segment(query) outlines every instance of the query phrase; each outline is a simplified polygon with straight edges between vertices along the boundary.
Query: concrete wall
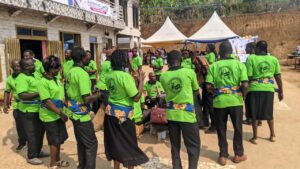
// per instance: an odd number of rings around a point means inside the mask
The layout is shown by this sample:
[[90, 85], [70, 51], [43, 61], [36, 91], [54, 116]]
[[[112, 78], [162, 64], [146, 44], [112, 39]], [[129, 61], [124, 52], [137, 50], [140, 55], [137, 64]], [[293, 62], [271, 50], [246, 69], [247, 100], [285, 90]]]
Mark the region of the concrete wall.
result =
[[102, 26], [97, 25], [97, 26], [89, 30], [87, 28], [83, 22], [78, 20], [63, 17], [59, 18], [52, 23], [46, 24], [42, 13], [33, 11], [25, 10], [19, 15], [15, 17], [9, 17], [7, 9], [0, 5], [0, 49], [3, 79], [6, 79], [6, 70], [4, 50], [4, 44], [6, 38], [16, 38], [16, 25], [23, 26], [38, 27], [47, 29], [48, 37], [48, 41], [59, 41], [60, 39], [59, 35], [60, 31], [77, 33], [81, 35], [81, 43], [83, 48], [90, 50], [89, 37], [92, 36], [98, 37], [97, 38], [98, 43], [102, 43], [102, 38], [106, 36], [104, 34], [105, 30], [109, 32], [109, 37], [105, 37], [113, 39], [112, 40], [114, 45], [116, 44], [115, 40], [116, 40], [114, 32], [114, 28], [110, 28]]
[[118, 33], [120, 34], [132, 36], [140, 37], [141, 34], [140, 29], [137, 29], [133, 27], [133, 3], [138, 3], [137, 2], [137, 0], [136, 1], [136, 2], [132, 1], [134, 0], [129, 0], [127, 4], [127, 11], [128, 21], [128, 25], [121, 31]]

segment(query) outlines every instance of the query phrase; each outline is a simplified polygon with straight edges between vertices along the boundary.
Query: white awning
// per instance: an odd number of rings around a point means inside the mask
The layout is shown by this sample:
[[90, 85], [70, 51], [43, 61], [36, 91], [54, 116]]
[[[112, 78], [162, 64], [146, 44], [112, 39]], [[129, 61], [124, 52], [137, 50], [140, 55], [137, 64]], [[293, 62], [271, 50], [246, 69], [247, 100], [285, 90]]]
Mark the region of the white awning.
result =
[[210, 19], [209, 19], [205, 25], [190, 37], [189, 36], [188, 41], [195, 42], [207, 43], [211, 43], [218, 42], [233, 38], [238, 37], [221, 19], [218, 15], [217, 12], [214, 12]]
[[172, 22], [168, 16], [166, 19], [166, 20], [159, 30], [155, 32], [152, 36], [142, 42], [142, 43], [147, 44], [153, 44], [170, 43], [184, 42], [187, 38], [185, 35], [180, 32]]

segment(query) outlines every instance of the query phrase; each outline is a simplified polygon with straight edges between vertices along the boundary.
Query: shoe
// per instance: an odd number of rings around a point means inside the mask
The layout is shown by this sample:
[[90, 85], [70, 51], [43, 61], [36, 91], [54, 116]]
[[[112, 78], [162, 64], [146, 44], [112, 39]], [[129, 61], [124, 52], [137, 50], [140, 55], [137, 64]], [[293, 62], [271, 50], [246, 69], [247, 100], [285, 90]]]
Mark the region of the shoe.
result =
[[30, 164], [35, 165], [39, 165], [43, 164], [43, 160], [42, 162], [39, 158], [31, 158], [33, 159], [29, 159], [26, 161]]
[[268, 139], [272, 142], [276, 142], [276, 137], [274, 136], [272, 136]]
[[251, 138], [249, 141], [253, 144], [257, 144], [257, 139], [255, 138]]
[[24, 148], [25, 148], [26, 145], [18, 145], [18, 148], [17, 146], [16, 151], [20, 151]]
[[225, 157], [219, 157], [218, 162], [221, 166], [225, 166], [226, 164], [227, 158]]
[[246, 125], [251, 125], [252, 124], [252, 120], [251, 119], [247, 119], [242, 122], [242, 123]]
[[216, 129], [212, 127], [210, 127], [204, 132], [207, 134], [215, 134], [216, 133]]
[[41, 151], [39, 155], [40, 158], [49, 157], [50, 155], [51, 154]]
[[237, 155], [235, 156], [234, 157], [232, 161], [235, 163], [239, 163], [247, 160], [247, 156], [246, 155], [238, 156]]

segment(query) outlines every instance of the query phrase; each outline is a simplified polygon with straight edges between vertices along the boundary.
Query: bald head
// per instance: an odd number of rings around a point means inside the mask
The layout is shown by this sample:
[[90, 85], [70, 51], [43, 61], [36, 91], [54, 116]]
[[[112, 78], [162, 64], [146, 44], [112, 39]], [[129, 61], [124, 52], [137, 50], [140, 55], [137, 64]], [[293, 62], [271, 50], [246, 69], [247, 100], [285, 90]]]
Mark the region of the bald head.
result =
[[226, 42], [222, 42], [220, 46], [219, 53], [219, 54], [221, 58], [225, 58], [229, 57], [232, 53], [233, 52], [232, 47], [229, 41], [224, 41]]
[[172, 50], [168, 55], [167, 57], [167, 61], [170, 67], [179, 66], [180, 66], [181, 62], [181, 54], [180, 52], [176, 50]]
[[150, 72], [148, 76], [149, 77], [149, 81], [153, 83], [154, 82], [156, 81], [156, 77], [154, 72]]
[[22, 71], [28, 73], [33, 73], [35, 71], [35, 67], [33, 59], [27, 58], [28, 59], [24, 58], [22, 60], [21, 58], [20, 64], [19, 62]]
[[245, 50], [247, 54], [255, 54], [255, 50], [256, 44], [255, 42], [250, 42], [252, 43], [248, 43], [246, 46], [246, 50]]
[[262, 40], [263, 41], [259, 41], [256, 45], [255, 53], [258, 55], [266, 55], [268, 52], [268, 45], [266, 41]]
[[68, 48], [65, 52], [65, 59], [68, 60], [72, 59], [71, 56], [71, 50], [69, 49]]
[[11, 61], [10, 65], [14, 73], [19, 73], [21, 70], [19, 62], [20, 61], [15, 59]]

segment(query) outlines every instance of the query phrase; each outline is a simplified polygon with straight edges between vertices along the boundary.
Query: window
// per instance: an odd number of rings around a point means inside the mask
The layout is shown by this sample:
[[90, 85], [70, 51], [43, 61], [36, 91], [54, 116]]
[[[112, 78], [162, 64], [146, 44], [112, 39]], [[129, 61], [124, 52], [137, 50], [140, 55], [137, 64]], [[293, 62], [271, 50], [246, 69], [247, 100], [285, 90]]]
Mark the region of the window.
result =
[[70, 33], [60, 32], [60, 39], [63, 43], [63, 47], [64, 51], [68, 49], [71, 49], [75, 47], [80, 47], [81, 45], [81, 39], [80, 34]]
[[123, 18], [126, 25], [127, 27], [128, 23], [128, 19], [127, 4], [127, 0], [120, 0], [119, 3], [119, 5], [123, 7]]
[[97, 37], [91, 36], [90, 35], [89, 42], [92, 43], [97, 43]]
[[133, 27], [135, 28], [139, 28], [139, 8], [135, 6], [133, 6], [132, 10], [133, 8]]
[[17, 25], [16, 30], [18, 38], [25, 39], [32, 39], [43, 40], [47, 40], [47, 31], [46, 29], [38, 28], [34, 28], [18, 26]]
[[107, 38], [103, 38], [103, 47], [107, 49], [111, 49], [113, 45], [112, 44], [112, 39]]

